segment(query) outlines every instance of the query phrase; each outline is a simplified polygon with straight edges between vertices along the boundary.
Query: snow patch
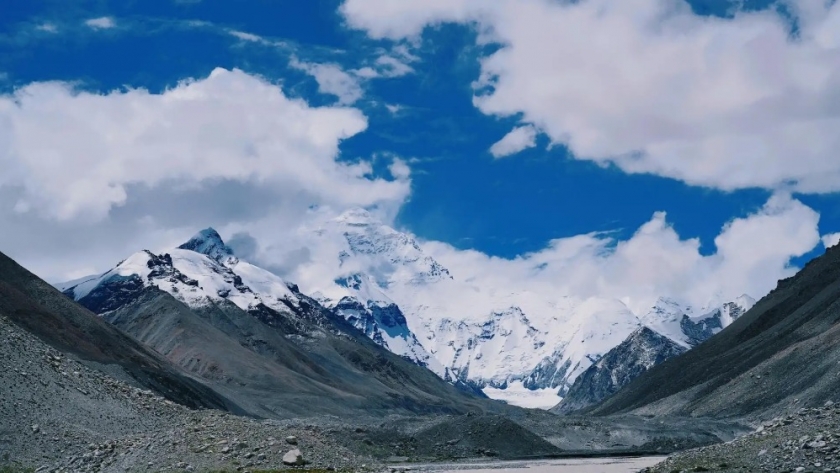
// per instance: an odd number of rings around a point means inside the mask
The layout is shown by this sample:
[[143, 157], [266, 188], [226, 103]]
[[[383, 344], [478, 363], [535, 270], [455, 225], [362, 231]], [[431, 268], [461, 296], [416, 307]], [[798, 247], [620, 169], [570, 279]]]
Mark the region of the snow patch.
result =
[[489, 398], [506, 402], [520, 407], [536, 409], [550, 409], [559, 403], [562, 399], [555, 389], [546, 389], [530, 390], [524, 386], [521, 382], [509, 383], [506, 389], [501, 389], [488, 386], [482, 390]]

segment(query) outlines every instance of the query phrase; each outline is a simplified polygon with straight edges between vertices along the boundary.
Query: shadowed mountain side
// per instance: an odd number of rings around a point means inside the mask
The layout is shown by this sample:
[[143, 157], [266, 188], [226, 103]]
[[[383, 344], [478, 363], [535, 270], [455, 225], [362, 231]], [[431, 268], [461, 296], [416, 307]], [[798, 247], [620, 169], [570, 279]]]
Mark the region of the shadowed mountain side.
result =
[[129, 303], [104, 315], [107, 320], [167, 357], [171, 361], [205, 380], [216, 389], [233, 399], [251, 414], [270, 417], [287, 417], [317, 414], [345, 415], [354, 411], [365, 414], [446, 412], [450, 413], [510, 409], [499, 404], [470, 397], [447, 384], [427, 370], [382, 349], [346, 322], [302, 295], [297, 317], [302, 329], [296, 334], [286, 334], [288, 323], [269, 325], [263, 321], [281, 321], [294, 316], [263, 307], [255, 316], [228, 302], [210, 302], [202, 308], [191, 308], [157, 288], [147, 287]]
[[632, 411], [639, 414], [676, 414], [696, 416], [732, 417], [749, 416], [762, 418], [774, 416], [785, 410], [837, 400], [840, 389], [840, 256], [840, 245], [827, 250], [826, 254], [810, 262], [794, 277], [780, 281], [776, 288], [730, 326], [698, 347], [651, 369], [606, 401], [588, 410], [592, 414], [605, 415]]
[[175, 402], [194, 408], [217, 408], [239, 413], [245, 412], [235, 404], [182, 372], [161, 356], [107, 323], [93, 313], [69, 299], [60, 292], [0, 252], [0, 312], [15, 323], [57, 349], [77, 356], [83, 360], [118, 368], [139, 384], [155, 391]]
[[580, 375], [575, 381], [567, 394], [559, 404], [550, 411], [559, 414], [567, 414], [596, 404], [611, 396], [650, 368], [687, 351], [685, 347], [680, 346], [668, 338], [646, 327], [642, 327], [633, 332], [624, 342], [612, 349]]

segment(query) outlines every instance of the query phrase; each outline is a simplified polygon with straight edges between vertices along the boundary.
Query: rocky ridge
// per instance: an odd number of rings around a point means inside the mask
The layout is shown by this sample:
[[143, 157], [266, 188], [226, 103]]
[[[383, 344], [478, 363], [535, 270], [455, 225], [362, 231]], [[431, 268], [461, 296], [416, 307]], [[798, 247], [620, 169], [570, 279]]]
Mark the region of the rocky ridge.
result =
[[689, 350], [670, 339], [645, 326], [636, 330], [623, 342], [594, 363], [580, 376], [576, 380], [563, 400], [550, 411], [560, 414], [576, 411], [595, 404], [609, 397], [643, 373], [652, 367]]

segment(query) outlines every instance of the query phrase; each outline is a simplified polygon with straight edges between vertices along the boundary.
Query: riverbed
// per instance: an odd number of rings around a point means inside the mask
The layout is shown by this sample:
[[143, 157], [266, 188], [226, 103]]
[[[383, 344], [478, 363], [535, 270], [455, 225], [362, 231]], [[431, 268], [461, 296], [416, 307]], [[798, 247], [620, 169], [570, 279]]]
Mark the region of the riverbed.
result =
[[656, 457], [618, 457], [529, 461], [485, 462], [441, 464], [404, 465], [394, 468], [422, 472], [451, 473], [594, 473], [633, 473], [663, 461], [666, 457], [658, 456]]

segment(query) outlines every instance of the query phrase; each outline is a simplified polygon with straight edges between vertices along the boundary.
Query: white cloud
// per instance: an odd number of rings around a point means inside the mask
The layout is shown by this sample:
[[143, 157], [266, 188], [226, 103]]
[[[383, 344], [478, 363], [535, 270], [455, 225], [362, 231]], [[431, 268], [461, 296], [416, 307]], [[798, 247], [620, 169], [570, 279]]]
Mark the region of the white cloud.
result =
[[657, 213], [627, 240], [616, 241], [608, 235], [595, 233], [554, 240], [546, 249], [513, 259], [491, 257], [476, 251], [461, 251], [441, 242], [428, 242], [422, 247], [449, 269], [456, 278], [487, 290], [503, 293], [521, 292], [559, 297], [565, 295], [582, 298], [607, 297], [620, 299], [639, 315], [645, 313], [660, 296], [674, 297], [701, 308], [713, 299], [730, 300], [744, 293], [759, 298], [774, 287], [778, 279], [792, 275], [797, 270], [789, 266], [789, 258], [807, 253], [820, 242], [817, 227], [819, 215], [807, 206], [786, 196], [780, 195], [772, 198], [760, 211], [727, 224], [715, 240], [717, 251], [711, 255], [700, 254], [698, 239], [682, 239], [667, 222], [665, 213]]
[[828, 248], [832, 247], [840, 243], [840, 232], [834, 233], [824, 235], [821, 239], [822, 242], [825, 247]]
[[651, 0], [559, 2], [548, 0], [346, 0], [340, 8], [349, 26], [365, 30], [371, 37], [415, 41], [426, 27], [453, 21], [476, 26], [481, 43], [497, 43], [501, 46], [482, 59], [474, 103], [485, 114], [503, 116], [520, 115], [549, 136], [553, 143], [567, 144], [576, 158], [615, 164], [629, 173], [651, 173], [678, 179], [688, 183], [725, 189], [756, 187], [813, 192], [840, 191], [840, 133], [840, 101], [836, 100], [840, 73], [840, 2], [788, 0], [800, 28], [797, 37], [790, 36], [788, 21], [775, 11], [739, 12], [730, 18], [698, 16], [683, 0]]
[[357, 109], [308, 106], [304, 101], [287, 98], [279, 87], [238, 70], [215, 69], [207, 78], [184, 82], [157, 95], [139, 88], [100, 94], [76, 91], [70, 85], [56, 82], [31, 84], [0, 100], [0, 189], [16, 189], [14, 205], [20, 213], [33, 212], [60, 220], [103, 220], [112, 208], [128, 203], [131, 189], [139, 187], [154, 189], [195, 189], [228, 181], [279, 189], [290, 197], [308, 194], [311, 203], [342, 206], [373, 205], [382, 202], [402, 202], [410, 190], [407, 181], [370, 180], [370, 163], [342, 164], [335, 162], [340, 141], [366, 129], [366, 119]]
[[384, 104], [385, 107], [391, 114], [396, 115], [404, 109], [405, 108], [401, 105], [397, 104]]
[[336, 96], [340, 104], [348, 105], [357, 102], [363, 95], [363, 91], [359, 80], [357, 77], [346, 72], [338, 64], [322, 64], [302, 62], [294, 58], [290, 63], [291, 67], [301, 70], [312, 76], [318, 84], [318, 89], [320, 93], [332, 95]]
[[85, 25], [93, 29], [108, 29], [116, 27], [116, 24], [112, 17], [105, 17], [93, 18], [85, 21]]
[[518, 153], [526, 149], [536, 146], [536, 141], [537, 131], [532, 125], [526, 125], [515, 128], [504, 136], [501, 140], [492, 145], [489, 151], [496, 159]]
[[59, 30], [58, 29], [56, 25], [51, 23], [44, 23], [37, 26], [36, 27], [37, 30], [46, 32], [51, 33], [55, 33]]
[[390, 173], [393, 178], [400, 180], [409, 180], [411, 172], [410, 168], [404, 160], [396, 158], [388, 168]]
[[350, 71], [356, 76], [360, 78], [367, 79], [392, 78], [401, 77], [416, 72], [410, 65], [410, 63], [419, 61], [419, 57], [413, 54], [407, 46], [402, 44], [397, 44], [388, 51], [384, 50], [379, 50], [375, 59], [366, 66]]
[[262, 43], [267, 41], [260, 36], [251, 33], [235, 30], [228, 30], [229, 34], [241, 40], [246, 41], [253, 42], [257, 42]]

